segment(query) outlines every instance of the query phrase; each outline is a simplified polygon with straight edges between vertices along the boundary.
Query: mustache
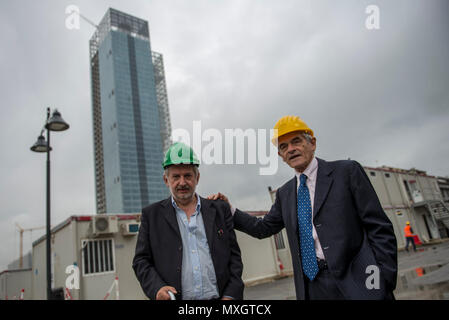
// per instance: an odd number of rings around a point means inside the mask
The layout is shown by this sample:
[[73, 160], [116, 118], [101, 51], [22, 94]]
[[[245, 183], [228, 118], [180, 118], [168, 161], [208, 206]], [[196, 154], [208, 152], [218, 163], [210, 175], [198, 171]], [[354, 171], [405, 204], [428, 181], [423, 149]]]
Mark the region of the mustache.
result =
[[302, 155], [301, 153], [296, 153], [289, 155], [288, 160], [291, 160]]
[[176, 191], [188, 191], [192, 189], [188, 186], [179, 186], [181, 187], [178, 187], [177, 186]]

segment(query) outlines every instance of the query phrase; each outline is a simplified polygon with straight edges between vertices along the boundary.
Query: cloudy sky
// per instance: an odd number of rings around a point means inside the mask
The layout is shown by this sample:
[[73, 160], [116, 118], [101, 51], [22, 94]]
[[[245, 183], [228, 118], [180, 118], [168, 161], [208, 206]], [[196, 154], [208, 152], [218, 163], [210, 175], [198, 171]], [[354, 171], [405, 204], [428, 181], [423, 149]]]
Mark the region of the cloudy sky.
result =
[[[270, 129], [280, 117], [290, 114], [301, 116], [315, 132], [318, 144], [317, 156], [326, 159], [354, 159], [366, 166], [390, 166], [408, 169], [414, 167], [435, 175], [449, 176], [449, 18], [449, 1], [399, 1], [358, 0], [336, 1], [212, 0], [94, 1], [28, 0], [0, 0], [0, 91], [1, 95], [0, 140], [1, 153], [0, 182], [0, 271], [19, 255], [19, 237], [14, 225], [15, 221], [25, 228], [45, 225], [45, 155], [29, 151], [44, 123], [47, 107], [58, 108], [71, 127], [69, 131], [52, 134], [52, 222], [57, 225], [70, 215], [95, 214], [94, 171], [88, 42], [95, 29], [82, 19], [79, 30], [66, 29], [66, 6], [76, 5], [84, 15], [98, 24], [108, 8], [112, 7], [149, 21], [152, 49], [164, 55], [172, 127], [192, 130], [192, 121], [201, 120], [203, 129], [214, 128], [222, 132], [227, 128]], [[203, 195], [219, 191], [228, 195], [235, 206], [250, 210], [266, 210], [271, 206], [267, 186], [278, 187], [292, 176], [292, 170], [280, 162], [277, 175], [259, 176], [259, 165], [220, 165], [202, 166], [199, 193]], [[366, 29], [366, 6], [376, 4], [380, 11], [380, 30]], [[25, 252], [31, 248], [31, 241], [42, 235], [43, 230], [24, 235]]]

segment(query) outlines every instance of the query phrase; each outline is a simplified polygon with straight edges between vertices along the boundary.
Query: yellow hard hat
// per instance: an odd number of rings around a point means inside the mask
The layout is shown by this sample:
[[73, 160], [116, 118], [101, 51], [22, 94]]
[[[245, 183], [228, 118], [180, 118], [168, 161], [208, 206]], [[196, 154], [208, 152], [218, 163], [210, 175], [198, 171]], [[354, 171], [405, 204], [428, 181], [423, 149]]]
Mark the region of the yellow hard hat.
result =
[[411, 222], [407, 221], [406, 224], [409, 225], [410, 223]]
[[311, 130], [303, 120], [297, 116], [292, 116], [288, 115], [290, 116], [285, 116], [278, 120], [273, 129], [277, 129], [277, 133], [275, 132], [272, 139], [272, 144], [277, 145], [278, 138], [286, 134], [297, 131], [301, 131], [309, 134], [313, 137], [314, 135], [313, 130]]

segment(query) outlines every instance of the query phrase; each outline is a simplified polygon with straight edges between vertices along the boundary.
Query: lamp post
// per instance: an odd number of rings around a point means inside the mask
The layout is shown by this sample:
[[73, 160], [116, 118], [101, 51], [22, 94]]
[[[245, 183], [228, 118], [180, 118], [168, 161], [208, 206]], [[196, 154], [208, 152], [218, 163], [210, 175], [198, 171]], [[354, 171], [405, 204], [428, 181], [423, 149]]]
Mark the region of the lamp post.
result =
[[[62, 131], [66, 130], [70, 127], [62, 118], [60, 113], [55, 109], [50, 119], [50, 108], [47, 108], [47, 118], [44, 126], [35, 144], [31, 147], [31, 151], [42, 153], [47, 152], [46, 175], [46, 182], [47, 186], [46, 195], [46, 263], [47, 285], [47, 298], [49, 301], [52, 297], [51, 278], [51, 247], [50, 206], [50, 152], [52, 149], [50, 145], [50, 131]], [[43, 134], [45, 129], [47, 132], [47, 141], [45, 141]]]

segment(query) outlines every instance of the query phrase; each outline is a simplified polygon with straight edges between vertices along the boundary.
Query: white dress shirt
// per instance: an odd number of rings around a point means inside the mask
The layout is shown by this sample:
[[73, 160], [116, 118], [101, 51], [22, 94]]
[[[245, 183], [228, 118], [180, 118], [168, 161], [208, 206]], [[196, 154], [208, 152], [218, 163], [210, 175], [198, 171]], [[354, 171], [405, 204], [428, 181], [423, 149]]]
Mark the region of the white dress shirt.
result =
[[[310, 200], [311, 200], [312, 212], [314, 207], [314, 199], [316, 183], [317, 178], [318, 162], [315, 156], [308, 166], [303, 172], [307, 177], [306, 183], [309, 190]], [[312, 221], [313, 232], [313, 237], [315, 246], [316, 256], [320, 259], [325, 259], [323, 251], [317, 234], [315, 226]], [[297, 192], [300, 184], [300, 180], [299, 178], [301, 174], [294, 170], [297, 178]], [[235, 213], [236, 209], [231, 204], [231, 212], [233, 216]], [[312, 218], [313, 221], [313, 215]]]
[[[297, 192], [300, 184], [300, 175], [304, 173], [307, 177], [306, 183], [309, 191], [310, 198], [312, 210], [313, 213], [314, 205], [314, 199], [316, 183], [317, 180], [318, 162], [315, 156], [304, 171], [304, 172], [300, 173], [295, 170], [295, 172], [297, 179]], [[315, 247], [316, 254], [319, 259], [325, 259], [323, 251], [316, 231], [315, 226], [312, 221], [313, 232], [313, 236]]]

